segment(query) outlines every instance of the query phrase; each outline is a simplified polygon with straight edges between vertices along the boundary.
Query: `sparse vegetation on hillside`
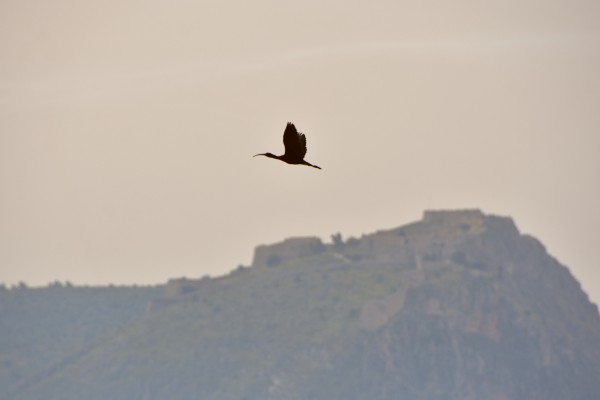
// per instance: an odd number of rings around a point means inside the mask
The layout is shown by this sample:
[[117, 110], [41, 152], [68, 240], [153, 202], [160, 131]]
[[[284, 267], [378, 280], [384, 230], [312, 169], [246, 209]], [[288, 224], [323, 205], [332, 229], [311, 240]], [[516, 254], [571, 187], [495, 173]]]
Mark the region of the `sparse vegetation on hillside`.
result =
[[160, 295], [162, 288], [158, 287], [78, 287], [67, 284], [54, 283], [44, 288], [28, 288], [24, 283], [14, 288], [0, 291], [0, 389], [0, 398], [11, 398], [10, 394], [37, 383], [46, 378], [56, 370], [68, 364], [93, 345], [104, 335], [115, 331], [143, 313], [151, 299]]
[[[3, 338], [1, 353], [5, 361], [0, 372], [2, 382], [11, 382], [11, 392], [5, 390], [2, 397], [18, 399], [174, 399], [236, 400], [339, 399], [463, 399], [478, 398], [529, 399], [594, 399], [600, 389], [600, 352], [596, 345], [600, 337], [600, 317], [569, 272], [548, 255], [537, 240], [520, 234], [510, 219], [486, 216], [478, 211], [427, 213], [424, 220], [401, 228], [343, 241], [340, 234], [330, 246], [315, 238], [290, 239], [271, 246], [259, 246], [253, 266], [240, 268], [221, 278], [172, 280], [163, 288], [47, 288], [36, 292], [26, 288], [0, 292], [3, 331], [23, 338]], [[13, 377], [18, 370], [29, 376]]]

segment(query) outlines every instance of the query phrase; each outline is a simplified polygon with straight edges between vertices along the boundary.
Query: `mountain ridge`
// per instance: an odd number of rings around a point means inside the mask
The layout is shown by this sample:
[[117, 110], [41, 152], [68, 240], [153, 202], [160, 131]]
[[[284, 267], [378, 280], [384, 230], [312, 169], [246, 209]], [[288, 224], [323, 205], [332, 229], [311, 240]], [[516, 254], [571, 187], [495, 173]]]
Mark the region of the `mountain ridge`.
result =
[[[511, 218], [483, 214], [480, 210], [426, 211], [420, 221], [345, 240], [338, 233], [330, 244], [313, 237], [290, 238], [278, 243], [257, 246], [251, 267], [241, 267], [220, 278], [176, 279], [155, 288], [138, 288], [136, 310], [106, 321], [102, 329], [86, 331], [93, 338], [84, 349], [62, 350], [63, 363], [55, 364], [35, 381], [24, 380], [7, 397], [26, 400], [47, 398], [132, 399], [376, 399], [522, 399], [593, 399], [600, 388], [600, 353], [596, 345], [600, 339], [600, 320], [597, 309], [571, 274], [533, 236], [521, 234]], [[13, 373], [17, 368], [0, 369], [0, 377]], [[0, 347], [0, 355], [6, 354], [6, 344]], [[120, 296], [131, 296], [125, 289]]]

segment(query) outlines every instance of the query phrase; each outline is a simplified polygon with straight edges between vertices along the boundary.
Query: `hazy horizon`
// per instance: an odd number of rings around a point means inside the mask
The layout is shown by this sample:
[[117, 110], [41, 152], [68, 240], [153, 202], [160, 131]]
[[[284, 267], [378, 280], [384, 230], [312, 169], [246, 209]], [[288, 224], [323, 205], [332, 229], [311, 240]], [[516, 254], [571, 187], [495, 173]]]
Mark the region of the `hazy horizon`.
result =
[[[478, 208], [486, 213], [512, 217], [520, 230], [541, 240], [550, 253], [569, 268], [595, 303], [600, 303], [600, 273], [596, 267], [596, 232], [600, 222], [600, 134], [600, 5], [592, 1], [518, 2], [414, 2], [349, 5], [339, 1], [294, 3], [260, 2], [139, 4], [134, 1], [73, 4], [63, 0], [0, 3], [0, 222], [0, 282], [42, 285], [58, 280], [82, 284], [161, 284], [169, 278], [224, 274], [241, 264], [249, 266], [255, 246], [295, 236], [317, 236], [326, 241], [338, 231], [345, 239], [419, 220], [424, 210]], [[322, 171], [251, 157], [258, 152], [283, 153], [282, 132], [288, 120], [307, 136], [309, 161], [323, 167]]]

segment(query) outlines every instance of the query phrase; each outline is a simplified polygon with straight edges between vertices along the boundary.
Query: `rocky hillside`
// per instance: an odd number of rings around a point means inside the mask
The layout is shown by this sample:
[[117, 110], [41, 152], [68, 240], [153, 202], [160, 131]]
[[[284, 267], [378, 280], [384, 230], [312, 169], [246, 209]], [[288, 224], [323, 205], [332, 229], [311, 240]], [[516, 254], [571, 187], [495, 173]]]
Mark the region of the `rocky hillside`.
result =
[[[172, 280], [162, 288], [147, 288], [145, 308], [107, 321], [102, 329], [74, 328], [62, 319], [44, 321], [59, 332], [62, 326], [79, 343], [78, 335], [88, 337], [85, 347], [79, 346], [54, 348], [50, 339], [43, 348], [27, 341], [10, 350], [6, 347], [8, 330], [2, 327], [0, 380], [10, 383], [0, 396], [9, 399], [222, 399], [376, 399], [596, 399], [600, 389], [600, 323], [598, 311], [566, 268], [547, 253], [543, 245], [532, 237], [520, 233], [510, 218], [485, 215], [478, 210], [425, 212], [423, 220], [394, 229], [345, 240], [338, 234], [329, 245], [316, 238], [296, 238], [256, 249], [253, 265], [219, 278]], [[13, 300], [18, 289], [2, 292], [0, 307], [4, 314], [19, 305]], [[13, 360], [35, 352], [42, 356], [34, 368], [25, 369]], [[45, 304], [54, 309], [55, 318], [62, 315], [61, 302]], [[34, 308], [23, 319], [39, 318]], [[20, 371], [36, 370], [36, 380]], [[15, 327], [10, 335], [21, 334]]]
[[55, 372], [72, 363], [96, 345], [96, 341], [104, 335], [110, 334], [145, 313], [149, 302], [163, 292], [163, 287], [76, 287], [69, 284], [56, 283], [44, 288], [29, 288], [23, 284], [10, 290], [0, 286], [0, 399], [20, 398], [17, 394], [52, 376]]

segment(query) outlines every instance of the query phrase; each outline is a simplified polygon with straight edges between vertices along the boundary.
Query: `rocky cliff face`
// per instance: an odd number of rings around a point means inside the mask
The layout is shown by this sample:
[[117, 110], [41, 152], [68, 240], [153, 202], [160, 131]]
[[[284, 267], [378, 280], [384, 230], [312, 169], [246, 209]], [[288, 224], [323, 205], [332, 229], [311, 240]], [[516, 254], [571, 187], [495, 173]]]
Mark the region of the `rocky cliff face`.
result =
[[[382, 271], [395, 270], [403, 276], [389, 294], [364, 300], [357, 323], [360, 327], [355, 343], [330, 366], [322, 369], [314, 386], [344, 380], [350, 375], [353, 389], [331, 386], [329, 393], [314, 398], [371, 398], [508, 399], [595, 398], [600, 387], [600, 347], [596, 345], [600, 332], [597, 307], [590, 302], [568, 270], [548, 254], [542, 244], [534, 238], [520, 233], [511, 218], [487, 216], [478, 210], [428, 211], [420, 222], [365, 236], [350, 251], [363, 267]], [[347, 244], [330, 250], [343, 256], [348, 250]]]
[[323, 244], [318, 238], [299, 238], [257, 248], [252, 266], [215, 279], [172, 280], [146, 314], [96, 341], [94, 347], [45, 375], [45, 379], [20, 390], [16, 399], [60, 398], [117, 399], [346, 399], [596, 399], [600, 389], [600, 323], [598, 312], [568, 270], [554, 259], [535, 238], [521, 234], [510, 218], [486, 215], [477, 210], [427, 211], [419, 222], [345, 241], [338, 236], [333, 244]]

